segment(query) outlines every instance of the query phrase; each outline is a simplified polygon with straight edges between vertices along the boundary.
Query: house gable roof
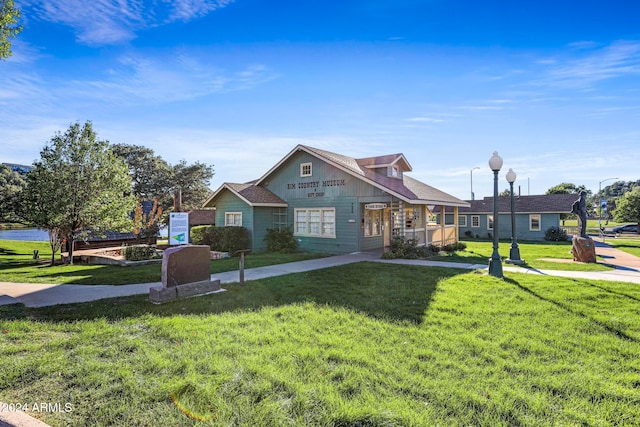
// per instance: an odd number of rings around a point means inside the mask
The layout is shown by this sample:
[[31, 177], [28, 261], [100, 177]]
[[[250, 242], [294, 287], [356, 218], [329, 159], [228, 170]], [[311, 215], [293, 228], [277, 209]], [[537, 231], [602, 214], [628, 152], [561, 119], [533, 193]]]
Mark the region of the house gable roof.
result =
[[468, 206], [468, 203], [455, 197], [419, 181], [404, 174], [402, 179], [391, 177], [375, 172], [374, 168], [381, 167], [388, 162], [396, 163], [404, 162], [409, 169], [410, 166], [402, 154], [357, 159], [328, 151], [302, 145], [298, 145], [264, 175], [254, 183], [257, 187], [296, 153], [302, 151], [320, 159], [325, 162], [398, 198], [412, 204], [425, 204], [429, 205], [442, 204], [446, 206]]
[[262, 206], [267, 207], [288, 207], [287, 202], [265, 188], [251, 183], [240, 184], [236, 183], [223, 183], [207, 200], [203, 206], [206, 207], [212, 207], [211, 203], [224, 191], [229, 191], [235, 195], [246, 203], [251, 206], [258, 207]]
[[[547, 195], [541, 195], [519, 196], [514, 196], [514, 213], [570, 213], [574, 202], [579, 198], [579, 194], [551, 194]], [[481, 200], [468, 201], [470, 205], [469, 207], [460, 208], [459, 214], [493, 214], [493, 197], [486, 197]], [[498, 213], [509, 214], [511, 211], [510, 197], [504, 196], [498, 198]]]

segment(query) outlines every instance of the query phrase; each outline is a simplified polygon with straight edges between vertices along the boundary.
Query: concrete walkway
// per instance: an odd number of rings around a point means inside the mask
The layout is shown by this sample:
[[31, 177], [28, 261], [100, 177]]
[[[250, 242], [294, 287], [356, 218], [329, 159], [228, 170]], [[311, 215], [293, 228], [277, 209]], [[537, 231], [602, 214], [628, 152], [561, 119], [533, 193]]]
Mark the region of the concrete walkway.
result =
[[[0, 282], [0, 305], [21, 303], [28, 307], [41, 307], [62, 304], [85, 302], [108, 298], [121, 297], [149, 293], [149, 289], [154, 286], [162, 286], [161, 282], [121, 285], [83, 285], [61, 284], [39, 284]], [[245, 281], [254, 280], [294, 273], [309, 271], [363, 261], [375, 261], [380, 255], [368, 253], [355, 253], [350, 254], [255, 268], [244, 270]], [[219, 279], [222, 284], [239, 282], [239, 271], [221, 272], [211, 276], [212, 280]]]
[[[160, 282], [113, 286], [109, 285], [33, 284], [0, 282], [0, 305], [21, 303], [28, 307], [37, 307], [93, 301], [101, 299], [143, 294], [147, 294], [152, 286], [160, 286]], [[377, 253], [355, 253], [250, 269], [245, 269], [245, 280], [249, 281], [271, 277], [314, 270], [364, 261], [399, 264], [457, 268], [472, 270], [482, 270], [487, 268], [487, 264], [466, 264], [435, 261], [397, 259], [393, 260], [382, 260]], [[628, 254], [596, 241], [596, 251], [599, 262], [615, 266], [614, 270], [603, 272], [589, 272], [554, 270], [540, 270], [504, 265], [503, 269], [505, 273], [510, 272], [596, 280], [621, 281], [640, 284], [640, 258]], [[212, 279], [220, 279], [222, 284], [239, 282], [239, 271], [212, 274]]]

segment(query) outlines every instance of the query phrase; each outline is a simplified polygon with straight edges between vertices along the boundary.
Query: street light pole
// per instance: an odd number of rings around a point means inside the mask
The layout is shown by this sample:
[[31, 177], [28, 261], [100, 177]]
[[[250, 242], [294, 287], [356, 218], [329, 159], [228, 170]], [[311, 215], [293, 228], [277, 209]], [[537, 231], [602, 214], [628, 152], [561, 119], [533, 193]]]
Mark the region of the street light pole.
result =
[[473, 183], [473, 171], [481, 168], [479, 167], [475, 167], [470, 170], [470, 175], [471, 193], [471, 200], [474, 200]]
[[520, 265], [526, 263], [520, 257], [519, 249], [516, 238], [515, 214], [514, 203], [514, 191], [513, 189], [516, 178], [516, 173], [510, 168], [508, 173], [506, 174], [506, 178], [510, 185], [511, 211], [511, 225], [512, 241], [510, 251], [510, 257], [506, 261], [507, 263]]
[[599, 210], [599, 232], [600, 232], [603, 239], [604, 241], [604, 233], [602, 227], [602, 215], [603, 203], [601, 191], [601, 185], [602, 183], [610, 180], [615, 180], [619, 178], [608, 178], [599, 182], [599, 190], [598, 195], [600, 199], [599, 202], [600, 203]]
[[499, 246], [498, 236], [499, 232], [498, 223], [498, 174], [503, 164], [503, 160], [495, 150], [489, 161], [489, 165], [494, 174], [493, 219], [493, 251], [489, 263], [488, 269], [489, 275], [500, 278], [503, 278], [503, 272], [501, 260], [498, 250]]

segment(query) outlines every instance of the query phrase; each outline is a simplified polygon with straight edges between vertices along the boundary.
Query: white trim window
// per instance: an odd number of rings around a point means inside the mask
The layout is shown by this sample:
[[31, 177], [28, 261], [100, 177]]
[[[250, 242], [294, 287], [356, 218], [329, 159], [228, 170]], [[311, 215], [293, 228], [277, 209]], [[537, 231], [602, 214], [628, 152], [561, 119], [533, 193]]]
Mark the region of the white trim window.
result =
[[311, 161], [306, 163], [301, 163], [300, 166], [300, 176], [303, 177], [311, 177], [312, 175], [312, 165]]
[[471, 227], [475, 228], [479, 228], [480, 226], [480, 216], [478, 215], [472, 215], [471, 218]]
[[493, 230], [494, 228], [494, 219], [493, 215], [488, 215], [487, 218], [487, 230]]
[[467, 216], [465, 215], [458, 215], [458, 226], [463, 227], [467, 227]]
[[242, 212], [225, 212], [225, 226], [242, 226]]
[[532, 231], [541, 231], [541, 215], [539, 214], [530, 214], [529, 217], [529, 230]]
[[330, 208], [300, 209], [296, 208], [294, 211], [294, 235], [303, 236], [331, 238], [335, 238], [335, 208]]
[[364, 237], [382, 236], [382, 229], [381, 225], [382, 219], [382, 210], [375, 210], [365, 209], [364, 218]]

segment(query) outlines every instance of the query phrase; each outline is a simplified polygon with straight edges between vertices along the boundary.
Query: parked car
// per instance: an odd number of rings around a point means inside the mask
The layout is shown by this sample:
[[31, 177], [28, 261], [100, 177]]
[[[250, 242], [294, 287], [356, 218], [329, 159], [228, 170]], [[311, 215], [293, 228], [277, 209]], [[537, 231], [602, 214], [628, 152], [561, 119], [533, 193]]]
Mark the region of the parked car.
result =
[[638, 233], [638, 225], [636, 224], [626, 224], [628, 225], [617, 226], [612, 229], [613, 232], [617, 234], [620, 233]]

